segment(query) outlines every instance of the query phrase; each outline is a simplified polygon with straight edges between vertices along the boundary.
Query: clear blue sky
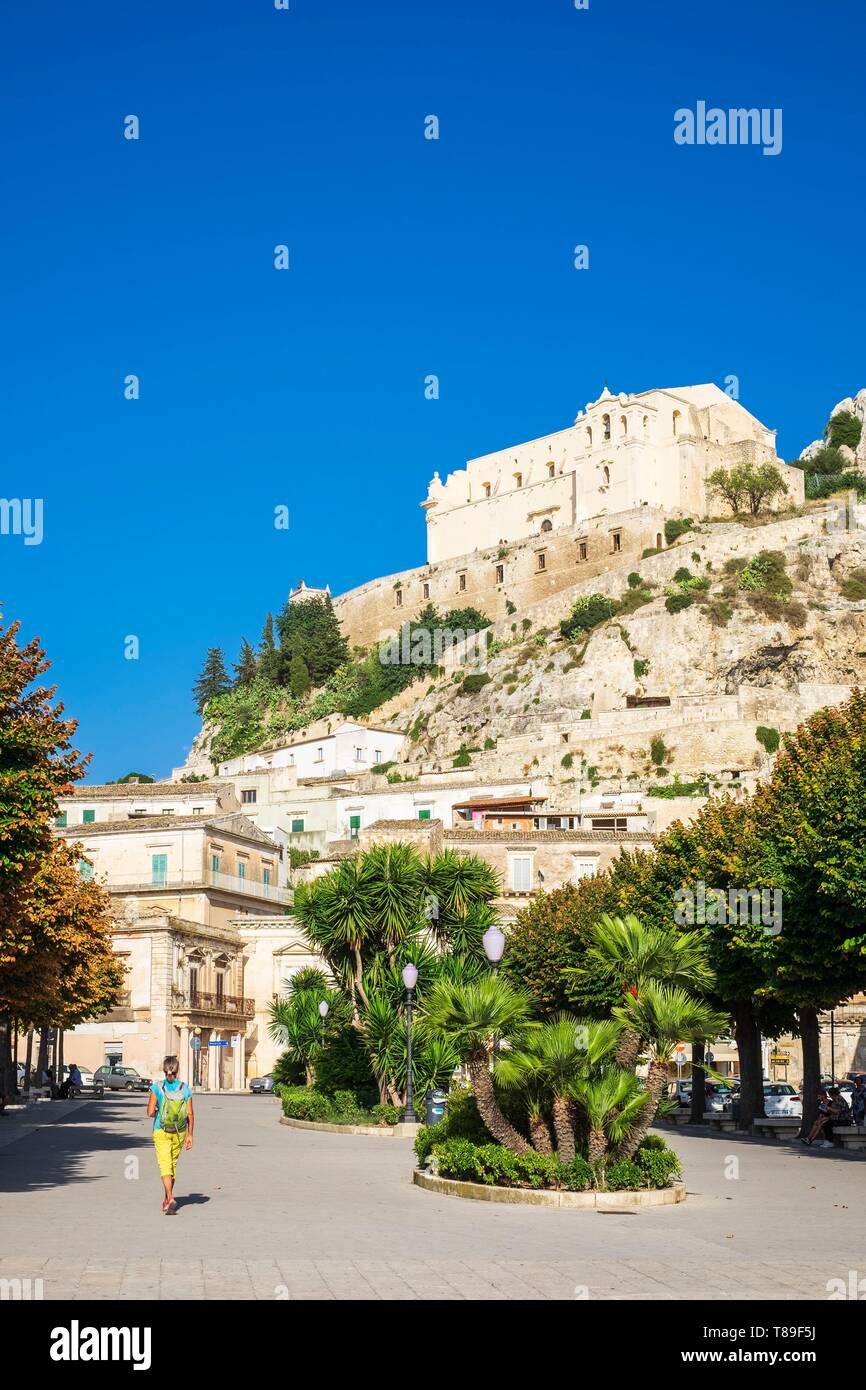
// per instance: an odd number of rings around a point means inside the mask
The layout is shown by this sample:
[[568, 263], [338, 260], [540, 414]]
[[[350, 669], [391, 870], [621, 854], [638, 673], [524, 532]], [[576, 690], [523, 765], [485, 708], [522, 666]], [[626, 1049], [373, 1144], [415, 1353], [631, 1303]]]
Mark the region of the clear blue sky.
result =
[[[434, 467], [443, 474], [469, 457], [567, 425], [604, 384], [630, 391], [739, 376], [741, 401], [778, 432], [782, 456], [795, 457], [838, 398], [866, 385], [862, 315], [865, 12], [861, 1], [734, 0], [724, 5], [597, 0], [580, 12], [567, 0], [293, 0], [287, 13], [266, 0], [47, 1], [6, 7], [2, 17], [2, 371], [0, 375], [0, 497], [44, 497], [45, 535], [40, 547], [0, 535], [0, 593], [6, 617], [41, 637], [97, 780], [137, 770], [160, 775], [182, 760], [198, 725], [188, 692], [208, 646], [257, 641], [266, 610], [279, 608], [298, 577], [339, 590], [424, 560], [423, 498]], [[674, 110], [696, 104], [783, 108], [783, 153], [772, 158], [751, 147], [679, 147], [673, 142]], [[572, 269], [574, 244], [589, 244], [590, 271]], [[291, 270], [273, 270], [275, 244], [290, 245]], [[141, 376], [141, 400], [122, 399], [126, 374]], [[127, 114], [141, 118], [140, 141], [122, 138]], [[426, 374], [440, 376], [441, 399], [424, 400]], [[289, 532], [273, 529], [276, 505], [290, 507]], [[140, 637], [140, 660], [124, 660], [125, 635]], [[439, 142], [422, 138], [427, 114], [441, 121]]]

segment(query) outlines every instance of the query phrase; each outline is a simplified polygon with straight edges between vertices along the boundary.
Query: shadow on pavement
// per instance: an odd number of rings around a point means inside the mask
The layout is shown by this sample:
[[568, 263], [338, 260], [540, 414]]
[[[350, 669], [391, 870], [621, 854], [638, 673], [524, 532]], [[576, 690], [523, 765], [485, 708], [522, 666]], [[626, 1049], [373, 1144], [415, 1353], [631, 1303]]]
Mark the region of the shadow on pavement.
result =
[[183, 1196], [177, 1196], [176, 1201], [178, 1211], [187, 1206], [194, 1206], [206, 1204], [211, 1200], [206, 1194], [198, 1193], [190, 1193]]
[[0, 1193], [29, 1192], [71, 1184], [98, 1181], [98, 1175], [89, 1178], [81, 1169], [90, 1154], [101, 1152], [129, 1153], [151, 1144], [150, 1125], [139, 1133], [130, 1132], [130, 1124], [139, 1122], [144, 1116], [145, 1099], [105, 1097], [80, 1106], [66, 1116], [54, 1113], [53, 1106], [62, 1107], [63, 1101], [51, 1102], [52, 1115], [22, 1123], [35, 1123], [36, 1129], [25, 1129], [20, 1136], [0, 1149]]

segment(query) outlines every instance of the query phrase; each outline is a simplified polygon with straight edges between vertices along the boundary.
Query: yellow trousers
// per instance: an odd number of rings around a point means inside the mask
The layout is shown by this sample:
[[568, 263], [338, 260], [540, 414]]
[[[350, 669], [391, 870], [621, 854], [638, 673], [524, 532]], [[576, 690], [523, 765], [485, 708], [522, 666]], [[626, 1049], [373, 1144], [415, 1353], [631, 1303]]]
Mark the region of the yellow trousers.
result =
[[186, 1138], [186, 1131], [179, 1133], [166, 1132], [157, 1128], [153, 1133], [153, 1138], [159, 1169], [160, 1175], [175, 1177], [178, 1159]]

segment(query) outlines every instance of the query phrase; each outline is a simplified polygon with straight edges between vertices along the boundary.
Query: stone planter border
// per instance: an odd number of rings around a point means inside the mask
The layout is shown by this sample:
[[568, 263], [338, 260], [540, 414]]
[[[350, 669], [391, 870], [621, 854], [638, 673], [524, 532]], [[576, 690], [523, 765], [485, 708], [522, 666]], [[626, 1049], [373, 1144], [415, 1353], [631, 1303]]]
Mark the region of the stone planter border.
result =
[[686, 1197], [686, 1185], [680, 1181], [667, 1188], [612, 1192], [573, 1192], [502, 1187], [440, 1177], [416, 1168], [413, 1174], [413, 1183], [425, 1190], [448, 1196], [491, 1202], [571, 1209], [622, 1210], [644, 1207], [673, 1205], [683, 1202]]
[[414, 1138], [421, 1127], [420, 1124], [401, 1123], [385, 1126], [343, 1125], [321, 1122], [312, 1122], [281, 1116], [280, 1123], [289, 1127], [309, 1131], [366, 1136], [381, 1138], [387, 1137]]

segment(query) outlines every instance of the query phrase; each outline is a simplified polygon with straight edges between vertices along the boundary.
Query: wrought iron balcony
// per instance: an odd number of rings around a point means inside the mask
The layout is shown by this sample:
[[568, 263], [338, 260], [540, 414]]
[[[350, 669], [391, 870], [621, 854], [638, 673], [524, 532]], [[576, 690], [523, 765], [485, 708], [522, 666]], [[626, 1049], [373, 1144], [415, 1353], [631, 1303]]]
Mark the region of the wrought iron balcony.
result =
[[253, 998], [229, 995], [224, 993], [195, 990], [186, 992], [175, 990], [173, 994], [173, 1010], [214, 1014], [218, 1014], [227, 1017], [249, 1019], [253, 1018], [255, 1013], [255, 1003]]

